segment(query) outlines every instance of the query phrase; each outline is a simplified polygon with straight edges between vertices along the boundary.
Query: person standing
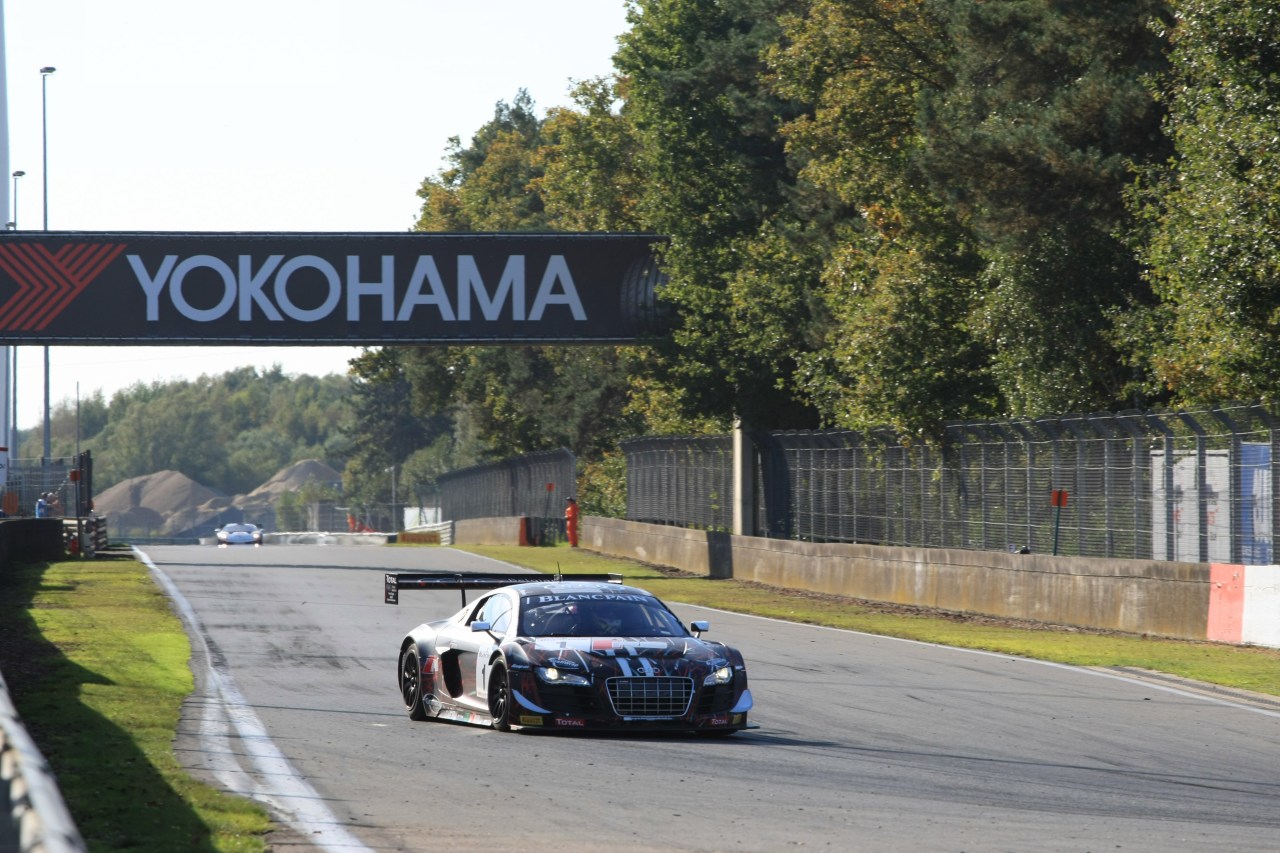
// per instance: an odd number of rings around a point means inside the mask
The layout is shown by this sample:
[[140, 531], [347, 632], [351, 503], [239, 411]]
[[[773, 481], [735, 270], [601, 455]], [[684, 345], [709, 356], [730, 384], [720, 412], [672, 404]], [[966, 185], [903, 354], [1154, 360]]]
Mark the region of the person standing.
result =
[[578, 530], [580, 511], [576, 501], [572, 496], [566, 499], [565, 519], [566, 523], [566, 534], [570, 547], [578, 547], [579, 542], [578, 535]]
[[35, 518], [43, 518], [48, 516], [48, 510], [47, 493], [41, 493], [35, 504]]

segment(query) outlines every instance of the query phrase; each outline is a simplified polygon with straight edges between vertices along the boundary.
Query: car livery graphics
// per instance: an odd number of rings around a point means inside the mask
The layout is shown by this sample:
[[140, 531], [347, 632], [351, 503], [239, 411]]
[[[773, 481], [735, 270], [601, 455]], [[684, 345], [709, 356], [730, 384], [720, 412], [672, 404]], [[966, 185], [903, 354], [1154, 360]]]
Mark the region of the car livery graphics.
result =
[[[687, 629], [659, 599], [644, 590], [622, 586], [616, 576], [594, 576], [589, 580], [529, 580], [527, 575], [386, 574], [386, 601], [398, 604], [401, 589], [463, 589], [464, 607], [450, 618], [418, 625], [401, 640], [399, 655], [398, 682], [407, 713], [414, 720], [436, 718], [490, 725], [500, 730], [525, 727], [546, 730], [674, 730], [724, 736], [748, 727], [752, 700], [742, 655], [735, 649], [701, 637], [708, 623], [695, 621]], [[471, 603], [465, 603], [465, 589], [491, 589]]]

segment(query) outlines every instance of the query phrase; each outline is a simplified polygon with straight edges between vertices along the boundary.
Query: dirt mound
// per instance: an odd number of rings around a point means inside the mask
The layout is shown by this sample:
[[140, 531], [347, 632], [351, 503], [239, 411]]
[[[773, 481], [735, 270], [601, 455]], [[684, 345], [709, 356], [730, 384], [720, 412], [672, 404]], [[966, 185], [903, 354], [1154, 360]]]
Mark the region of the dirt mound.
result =
[[284, 468], [248, 495], [227, 496], [207, 487], [176, 471], [164, 471], [123, 481], [94, 497], [96, 513], [107, 517], [112, 536], [133, 535], [180, 537], [212, 535], [213, 529], [225, 523], [247, 521], [270, 527], [274, 521], [274, 504], [281, 494], [296, 490], [312, 479], [325, 483], [335, 483], [341, 481], [341, 474], [319, 460], [305, 460]]
[[168, 470], [133, 478], [117, 484], [94, 497], [96, 512], [106, 516], [118, 515], [140, 508], [149, 509], [162, 516], [168, 516], [177, 511], [190, 511], [211, 500], [221, 497], [220, 493], [208, 488], [177, 471]]
[[303, 460], [283, 469], [266, 482], [246, 496], [252, 500], [268, 496], [273, 498], [284, 492], [295, 491], [312, 479], [321, 483], [336, 483], [342, 480], [342, 475], [331, 467], [317, 460]]

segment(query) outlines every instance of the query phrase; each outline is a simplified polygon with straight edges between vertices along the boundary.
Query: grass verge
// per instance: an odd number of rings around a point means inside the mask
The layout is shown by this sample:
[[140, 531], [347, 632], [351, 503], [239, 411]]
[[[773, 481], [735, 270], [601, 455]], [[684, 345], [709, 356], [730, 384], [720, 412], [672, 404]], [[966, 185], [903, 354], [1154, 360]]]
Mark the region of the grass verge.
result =
[[1084, 666], [1138, 668], [1242, 690], [1280, 695], [1280, 650], [1154, 638], [960, 614], [945, 614], [925, 609], [882, 604], [837, 596], [809, 593], [732, 580], [714, 580], [566, 547], [462, 546], [464, 550], [544, 572], [614, 572], [622, 574], [627, 583], [648, 590], [666, 600], [793, 621]]
[[127, 557], [33, 565], [9, 565], [0, 570], [0, 666], [25, 725], [55, 773], [73, 819], [91, 850], [136, 850], [265, 851], [265, 833], [272, 827], [264, 809], [248, 800], [222, 793], [191, 778], [178, 763], [172, 747], [183, 700], [193, 690], [188, 637], [166, 598], [141, 564]]

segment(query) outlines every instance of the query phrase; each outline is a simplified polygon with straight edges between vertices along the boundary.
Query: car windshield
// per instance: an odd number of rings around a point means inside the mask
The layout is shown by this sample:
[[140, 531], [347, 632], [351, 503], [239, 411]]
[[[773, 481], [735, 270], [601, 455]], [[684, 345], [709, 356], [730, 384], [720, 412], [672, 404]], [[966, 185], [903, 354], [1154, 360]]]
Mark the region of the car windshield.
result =
[[583, 637], [587, 636], [658, 637], [686, 636], [686, 631], [673, 614], [653, 597], [630, 594], [607, 595], [567, 593], [529, 596], [522, 599], [519, 634], [531, 637]]
[[229, 524], [223, 529], [229, 533], [235, 533], [239, 532], [250, 533], [256, 529], [254, 525], [248, 524]]

